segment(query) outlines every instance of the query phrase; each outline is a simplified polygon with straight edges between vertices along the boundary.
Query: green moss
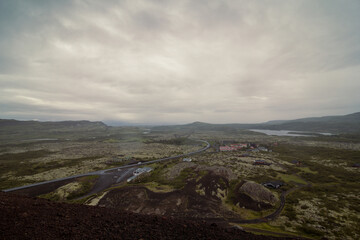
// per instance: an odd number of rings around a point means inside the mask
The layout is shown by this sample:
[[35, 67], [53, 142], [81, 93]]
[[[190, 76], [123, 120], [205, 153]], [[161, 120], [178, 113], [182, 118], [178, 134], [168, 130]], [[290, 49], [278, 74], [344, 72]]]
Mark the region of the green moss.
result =
[[69, 193], [66, 197], [66, 199], [63, 199], [57, 194], [56, 190], [52, 192], [38, 196], [41, 198], [50, 199], [48, 200], [57, 201], [70, 201], [85, 195], [91, 190], [99, 177], [100, 176], [95, 175], [93, 176], [88, 176], [82, 177], [76, 180], [76, 182], [81, 183], [80, 188], [75, 190], [75, 191]]
[[99, 177], [98, 175], [94, 175], [92, 176], [86, 176], [78, 179], [77, 181], [80, 183], [81, 183], [81, 188], [78, 190], [69, 194], [67, 197], [67, 200], [71, 200], [83, 196], [89, 192], [90, 192], [93, 187], [98, 179]]
[[306, 233], [304, 234], [312, 236], [317, 237], [322, 237], [324, 234], [320, 231], [316, 229], [308, 224], [305, 224], [305, 223], [301, 225], [296, 227], [297, 231], [301, 232], [302, 233]]
[[288, 183], [295, 182], [293, 183], [305, 184], [303, 185], [308, 184], [304, 180], [294, 175], [293, 175], [278, 173], [277, 176], [277, 178], [279, 178], [285, 182]]

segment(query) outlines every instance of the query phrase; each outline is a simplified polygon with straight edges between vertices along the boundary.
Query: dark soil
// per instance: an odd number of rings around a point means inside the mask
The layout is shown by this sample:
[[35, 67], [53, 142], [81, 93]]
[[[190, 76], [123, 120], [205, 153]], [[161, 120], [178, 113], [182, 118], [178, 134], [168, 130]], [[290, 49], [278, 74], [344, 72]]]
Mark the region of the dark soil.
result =
[[191, 217], [214, 218], [219, 216], [220, 211], [218, 202], [203, 196], [198, 195], [193, 189], [189, 190], [186, 186], [184, 189], [166, 193], [159, 193], [151, 191], [145, 187], [139, 186], [130, 186], [112, 190], [100, 200], [98, 205], [104, 207], [130, 211], [133, 212], [147, 214], [155, 214], [165, 216], [173, 216], [186, 218]]
[[[210, 173], [197, 180], [195, 179], [188, 180], [184, 188], [170, 192], [165, 193], [159, 192], [154, 192], [142, 186], [127, 186], [109, 191], [99, 202], [98, 206], [112, 208], [145, 214], [155, 214], [165, 216], [179, 217], [183, 218], [220, 219], [228, 218], [235, 219], [241, 219], [241, 216], [225, 207], [222, 203], [221, 198], [224, 198], [230, 183], [225, 177]], [[234, 203], [247, 208], [259, 211], [260, 210], [272, 208], [270, 204], [254, 201], [252, 198], [238, 190], [241, 185], [238, 185], [235, 191]], [[196, 191], [201, 188], [202, 194]]]
[[27, 197], [6, 193], [0, 192], [0, 239], [292, 239], [290, 238], [278, 238], [266, 236], [254, 235], [235, 228], [221, 228], [215, 223], [210, 224], [202, 221], [190, 221], [168, 217], [164, 217], [151, 215], [143, 215], [99, 207], [51, 202], [47, 200]]
[[[222, 206], [221, 199], [216, 195], [218, 192], [218, 188], [225, 192], [228, 185], [227, 179], [221, 176], [211, 174], [207, 174], [201, 178], [198, 182], [194, 179], [188, 181], [184, 188], [170, 192], [164, 193], [151, 191], [145, 187], [141, 186], [127, 186], [112, 190], [105, 195], [99, 202], [98, 206], [112, 208], [129, 211], [137, 213], [150, 214], [156, 214], [164, 216], [170, 216], [186, 218], [219, 218], [223, 219], [225, 217], [234, 218], [238, 218], [238, 215]], [[201, 186], [204, 192], [204, 195], [199, 194], [196, 190], [196, 186]]]

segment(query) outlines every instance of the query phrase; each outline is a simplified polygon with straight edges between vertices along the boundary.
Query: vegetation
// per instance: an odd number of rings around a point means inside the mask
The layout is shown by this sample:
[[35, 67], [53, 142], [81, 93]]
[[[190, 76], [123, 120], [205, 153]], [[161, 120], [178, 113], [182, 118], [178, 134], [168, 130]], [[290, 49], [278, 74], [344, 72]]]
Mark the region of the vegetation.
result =
[[83, 196], [90, 192], [99, 177], [99, 176], [95, 175], [93, 176], [87, 176], [79, 178], [73, 183], [68, 184], [59, 188], [52, 192], [42, 195], [38, 197], [44, 198], [55, 201], [66, 201], [75, 200], [75, 199]]
[[[15, 122], [10, 121], [6, 127], [0, 127], [0, 188], [4, 189], [36, 182], [98, 170], [138, 161], [142, 162], [192, 151], [199, 148], [199, 143], [190, 139], [202, 139], [209, 140], [213, 147], [205, 153], [192, 156], [192, 167], [186, 167], [178, 171], [176, 176], [170, 179], [167, 175], [170, 169], [179, 163], [179, 159], [151, 165], [154, 170], [140, 177], [134, 184], [142, 184], [155, 191], [164, 192], [182, 188], [190, 181], [198, 181], [210, 171], [206, 170], [195, 170], [195, 166], [222, 168], [231, 171], [227, 196], [223, 201], [225, 206], [246, 218], [260, 218], [271, 212], [267, 211], [257, 212], [236, 207], [233, 203], [235, 187], [243, 180], [250, 180], [260, 183], [271, 181], [284, 181], [286, 185], [271, 191], [278, 195], [283, 191], [291, 190], [287, 196], [285, 206], [281, 214], [276, 220], [266, 223], [244, 226], [275, 232], [299, 235], [319, 239], [323, 237], [331, 239], [359, 239], [360, 219], [359, 181], [360, 177], [359, 168], [351, 167], [356, 163], [360, 163], [360, 135], [353, 132], [330, 136], [304, 137], [287, 137], [269, 136], [244, 130], [250, 126], [232, 124], [228, 125], [224, 124], [215, 125], [203, 123], [196, 123], [180, 126], [155, 127], [143, 135], [144, 129], [140, 127], [126, 127], [112, 128], [99, 123], [77, 122], [66, 122], [59, 124], [47, 124], [40, 126], [33, 122], [20, 126]], [[52, 200], [77, 202], [77, 198], [88, 193], [96, 181], [97, 176], [80, 179], [51, 193], [41, 196]], [[216, 148], [225, 142], [250, 142], [269, 147], [273, 152], [250, 153], [245, 151], [218, 152]], [[265, 159], [271, 166], [254, 166], [253, 162], [258, 159]], [[293, 127], [300, 124], [290, 123]], [[294, 164], [294, 159], [301, 164]]]

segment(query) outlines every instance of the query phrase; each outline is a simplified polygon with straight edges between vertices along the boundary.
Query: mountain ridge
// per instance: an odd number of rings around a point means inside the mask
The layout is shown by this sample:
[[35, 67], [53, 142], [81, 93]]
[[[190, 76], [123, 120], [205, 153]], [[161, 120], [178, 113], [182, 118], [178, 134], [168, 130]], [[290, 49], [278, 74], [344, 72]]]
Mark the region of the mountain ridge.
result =
[[173, 125], [154, 127], [154, 129], [160, 130], [179, 129], [183, 128], [193, 130], [225, 130], [229, 128], [236, 129], [258, 129], [281, 130], [307, 131], [318, 132], [327, 132], [335, 134], [348, 133], [360, 133], [360, 112], [350, 113], [352, 114], [333, 116], [313, 117], [296, 119], [292, 120], [273, 120], [266, 122], [262, 123], [250, 124], [237, 123], [221, 124], [214, 124], [196, 121], [196, 122], [186, 124], [182, 125]]

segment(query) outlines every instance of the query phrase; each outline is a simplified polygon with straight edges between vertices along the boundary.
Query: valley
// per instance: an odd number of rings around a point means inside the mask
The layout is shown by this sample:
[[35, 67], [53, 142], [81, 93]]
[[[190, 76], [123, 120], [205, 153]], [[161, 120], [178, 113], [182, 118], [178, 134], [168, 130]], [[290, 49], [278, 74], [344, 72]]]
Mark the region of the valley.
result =
[[[55, 136], [53, 132], [47, 136], [44, 128], [35, 140], [21, 141], [25, 136], [10, 136], [11, 141], [0, 145], [1, 174], [0, 185], [3, 190], [46, 181], [55, 181], [12, 191], [17, 194], [48, 199], [55, 201], [98, 206], [137, 213], [212, 222], [222, 226], [235, 226], [255, 233], [262, 231], [272, 235], [316, 239], [322, 238], [337, 239], [344, 236], [348, 239], [358, 239], [360, 203], [358, 198], [360, 189], [357, 185], [360, 179], [359, 169], [357, 165], [360, 161], [360, 143], [353, 135], [339, 134], [328, 136], [272, 136], [232, 126], [217, 128], [199, 125], [190, 128], [179, 126], [162, 128], [156, 127], [104, 127], [78, 131], [76, 127], [68, 131], [64, 128], [59, 136]], [[147, 166], [151, 171], [142, 173], [132, 180], [128, 180], [135, 170]], [[206, 149], [207, 141], [211, 147]]]

